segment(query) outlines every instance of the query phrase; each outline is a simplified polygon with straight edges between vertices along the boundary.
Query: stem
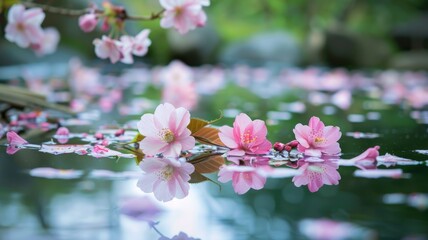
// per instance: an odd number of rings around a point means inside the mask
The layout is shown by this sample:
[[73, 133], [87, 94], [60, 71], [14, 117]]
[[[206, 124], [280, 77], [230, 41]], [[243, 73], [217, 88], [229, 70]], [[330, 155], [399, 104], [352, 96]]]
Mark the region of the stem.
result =
[[148, 16], [131, 16], [127, 15], [126, 18], [127, 20], [131, 20], [144, 21], [154, 20], [161, 17], [161, 16], [165, 10], [162, 10], [157, 13], [152, 13], [151, 16], [147, 17]]
[[162, 237], [166, 237], [165, 238], [167, 237], [161, 233], [155, 226], [156, 225], [160, 222], [158, 222], [148, 221], [149, 226]]
[[37, 7], [42, 9], [46, 12], [63, 15], [74, 17], [77, 17], [87, 13], [91, 11], [92, 10], [88, 8], [82, 9], [70, 9], [58, 7], [51, 6], [47, 5], [39, 4], [31, 2], [23, 2], [22, 4], [27, 7]]
[[[32, 7], [37, 7], [42, 9], [46, 12], [73, 17], [78, 17], [87, 13], [94, 11], [94, 9], [90, 8], [80, 9], [69, 9], [60, 7], [56, 7], [42, 4], [39, 4], [31, 2], [23, 2], [22, 4], [27, 7], [31, 8]], [[123, 19], [121, 20], [126, 20], [145, 21], [154, 20], [161, 17], [161, 16], [164, 11], [165, 10], [162, 10], [156, 13], [153, 13], [149, 16], [133, 16], [125, 15]], [[100, 14], [100, 15], [104, 14], [104, 10], [95, 10], [96, 14]]]

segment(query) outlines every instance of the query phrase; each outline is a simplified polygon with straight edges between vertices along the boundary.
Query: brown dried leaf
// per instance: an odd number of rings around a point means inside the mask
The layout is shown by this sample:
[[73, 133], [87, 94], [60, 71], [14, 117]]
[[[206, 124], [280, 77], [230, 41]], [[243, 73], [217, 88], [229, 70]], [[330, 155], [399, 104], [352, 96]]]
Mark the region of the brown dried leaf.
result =
[[193, 134], [195, 133], [201, 129], [209, 124], [209, 122], [201, 119], [195, 118], [191, 118], [189, 125], [187, 127], [191, 132]]
[[205, 153], [207, 154], [202, 154], [195, 157], [188, 162], [192, 163], [194, 166], [196, 171], [200, 173], [210, 173], [218, 171], [221, 166], [225, 163], [225, 159], [221, 155], [223, 154], [222, 153]]
[[193, 135], [198, 142], [205, 144], [218, 146], [225, 147], [225, 146], [220, 139], [218, 135], [219, 131], [218, 129], [210, 127], [205, 127], [193, 134]]

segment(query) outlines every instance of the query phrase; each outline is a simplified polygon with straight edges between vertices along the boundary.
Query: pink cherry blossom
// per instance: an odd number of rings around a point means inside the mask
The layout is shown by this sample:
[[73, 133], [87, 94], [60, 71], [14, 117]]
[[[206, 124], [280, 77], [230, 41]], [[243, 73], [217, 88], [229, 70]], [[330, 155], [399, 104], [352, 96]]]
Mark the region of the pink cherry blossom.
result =
[[102, 59], [110, 58], [111, 63], [115, 63], [119, 61], [123, 56], [120, 49], [120, 45], [121, 45], [119, 41], [112, 39], [104, 35], [103, 34], [102, 39], [96, 39], [92, 42], [95, 46], [95, 52], [98, 57]]
[[294, 176], [292, 180], [295, 186], [299, 187], [303, 185], [308, 185], [309, 192], [315, 192], [319, 190], [324, 184], [329, 185], [337, 185], [341, 177], [337, 169], [339, 166], [337, 162], [329, 160], [325, 160], [322, 162], [308, 162], [304, 160], [300, 160], [299, 162], [301, 174]]
[[14, 154], [19, 150], [21, 146], [28, 144], [28, 142], [17, 134], [17, 133], [13, 131], [9, 131], [6, 135], [7, 136], [8, 146], [6, 150], [7, 154], [11, 154], [10, 155]]
[[184, 82], [181, 84], [172, 82], [165, 85], [162, 92], [162, 101], [171, 103], [178, 107], [183, 107], [190, 110], [194, 109], [197, 105], [199, 96], [198, 96], [194, 82]]
[[162, 70], [161, 78], [164, 84], [162, 95], [162, 101], [172, 103], [174, 106], [181, 107], [191, 110], [195, 108], [198, 102], [198, 94], [195, 86], [193, 73], [192, 69], [183, 63], [179, 61], [172, 61], [167, 67]]
[[350, 161], [356, 163], [362, 161], [368, 161], [374, 163], [376, 162], [376, 159], [379, 155], [379, 151], [380, 147], [378, 146], [374, 146], [376, 147], [369, 148], [365, 151], [359, 155], [349, 160]]
[[195, 145], [195, 139], [191, 136], [191, 132], [187, 127], [190, 122], [190, 115], [189, 111], [182, 107], [176, 108], [169, 103], [165, 103], [158, 106], [153, 114], [144, 114], [141, 118], [137, 125], [139, 131], [145, 138], [140, 142], [140, 146], [145, 154], [152, 156], [161, 153], [165, 156], [172, 157], [178, 157], [181, 153], [181, 151], [192, 149]]
[[143, 175], [139, 179], [137, 185], [143, 192], [149, 193], [153, 192], [156, 198], [160, 201], [169, 201], [175, 198], [181, 199], [187, 196], [189, 191], [189, 185], [190, 175], [195, 169], [193, 165], [180, 159], [170, 158], [145, 158], [139, 165], [143, 171]]
[[123, 35], [120, 39], [120, 43], [119, 41], [118, 44], [122, 57], [120, 60], [123, 63], [130, 64], [134, 63], [133, 57], [132, 54], [132, 50], [134, 43], [134, 38], [131, 36], [127, 35]]
[[133, 40], [134, 40], [132, 48], [132, 54], [133, 54], [137, 56], [143, 56], [147, 53], [148, 49], [148, 48], [151, 44], [151, 40], [148, 37], [150, 33], [150, 30], [146, 29], [143, 30], [135, 36]]
[[169, 28], [173, 27], [177, 29], [180, 34], [184, 34], [191, 30], [195, 29], [196, 27], [200, 27], [204, 26], [207, 18], [205, 13], [202, 9], [202, 6], [206, 6], [209, 5], [209, 1], [205, 0], [160, 0], [160, 3], [165, 10], [163, 17], [160, 23], [162, 28]]
[[70, 136], [70, 132], [69, 132], [68, 128], [64, 127], [60, 127], [56, 132], [55, 136], [54, 136], [58, 141], [59, 143], [64, 144], [68, 142]]
[[44, 33], [42, 40], [40, 42], [31, 44], [31, 47], [38, 56], [41, 56], [54, 53], [55, 52], [60, 39], [60, 36], [58, 30], [54, 28], [45, 28], [43, 33]]
[[45, 17], [44, 12], [39, 8], [34, 8], [26, 10], [24, 6], [20, 4], [14, 4], [10, 9], [8, 13], [8, 23], [6, 26], [5, 31], [6, 35], [5, 36], [8, 41], [14, 42], [20, 47], [25, 48], [29, 47], [32, 43], [36, 44], [41, 42], [43, 39], [43, 31], [41, 25]]
[[265, 154], [271, 149], [272, 145], [266, 138], [267, 133], [267, 129], [265, 123], [259, 119], [252, 121], [247, 114], [241, 113], [236, 117], [232, 128], [228, 126], [220, 127], [220, 131], [219, 136], [222, 142], [228, 147], [232, 149], [228, 154], [229, 155], [241, 156], [245, 154]]
[[82, 31], [86, 32], [90, 32], [94, 30], [97, 25], [98, 21], [97, 15], [93, 13], [89, 13], [79, 17], [79, 26]]
[[259, 190], [263, 188], [266, 182], [266, 178], [258, 168], [252, 166], [228, 165], [229, 166], [224, 166], [220, 168], [218, 175], [219, 176], [218, 181], [225, 183], [231, 181], [232, 181], [232, 185], [234, 190], [237, 194], [243, 194], [247, 192], [251, 189]]
[[293, 130], [296, 139], [299, 143], [298, 150], [306, 155], [311, 156], [320, 156], [323, 154], [334, 155], [340, 153], [341, 150], [338, 141], [341, 136], [340, 128], [333, 126], [325, 126], [323, 122], [317, 117], [312, 117], [309, 122], [309, 126], [307, 125], [297, 124]]

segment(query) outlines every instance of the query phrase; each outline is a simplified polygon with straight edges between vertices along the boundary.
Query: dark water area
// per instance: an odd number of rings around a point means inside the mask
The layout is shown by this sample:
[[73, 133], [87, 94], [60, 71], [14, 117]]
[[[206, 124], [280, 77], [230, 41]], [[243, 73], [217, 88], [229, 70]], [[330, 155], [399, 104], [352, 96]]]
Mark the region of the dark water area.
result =
[[[277, 95], [274, 83], [277, 79], [263, 83], [253, 82], [242, 84], [232, 79], [225, 82], [220, 89], [213, 90], [208, 94], [199, 92], [199, 100], [191, 112], [192, 116], [210, 120], [218, 118], [220, 109], [223, 116], [214, 126], [232, 125], [236, 115], [242, 111], [252, 118], [266, 121], [268, 132], [267, 138], [273, 143], [277, 141], [288, 142], [294, 139], [293, 129], [298, 123], [307, 124], [311, 116], [317, 116], [327, 125], [338, 126], [343, 134], [339, 141], [342, 152], [336, 159], [351, 159], [372, 147], [379, 146], [379, 154], [384, 157], [387, 153], [407, 160], [384, 163], [380, 160], [368, 167], [338, 164], [339, 179], [337, 185], [322, 185], [319, 190], [312, 192], [305, 186], [296, 187], [292, 180], [293, 176], [269, 177], [261, 190], [251, 189], [243, 195], [235, 193], [231, 183], [218, 182], [217, 172], [204, 174], [210, 180], [190, 185], [189, 195], [183, 199], [177, 199], [167, 202], [157, 201], [152, 194], [143, 193], [136, 185], [141, 172], [133, 157], [97, 157], [67, 153], [55, 155], [32, 149], [21, 149], [13, 155], [7, 154], [5, 145], [0, 148], [0, 239], [157, 239], [161, 237], [183, 236], [204, 239], [428, 239], [428, 166], [428, 116], [426, 108], [410, 106], [403, 99], [393, 104], [380, 94], [378, 90], [340, 86], [333, 91], [322, 89], [304, 89], [288, 84]], [[93, 134], [108, 125], [113, 127], [134, 126], [143, 113], [153, 112], [163, 92], [154, 80], [141, 80], [146, 85], [139, 91], [123, 86], [123, 97], [120, 101], [112, 103], [112, 109], [103, 112], [100, 101], [93, 101], [94, 106], [84, 110], [97, 116], [94, 121], [91, 114], [89, 125], [68, 125], [69, 132]], [[40, 144], [51, 141], [58, 141], [53, 137], [56, 129], [43, 132], [36, 128], [19, 133], [31, 144]], [[344, 88], [352, 93], [351, 99], [332, 101], [330, 97]], [[293, 162], [278, 162], [269, 163], [282, 168], [293, 169]], [[68, 144], [84, 144], [83, 137], [69, 139]], [[313, 162], [308, 165], [314, 171], [321, 169], [322, 163]], [[133, 112], [124, 113], [124, 106], [142, 111], [138, 114]], [[347, 101], [351, 101], [347, 107], [338, 106]], [[4, 135], [1, 143], [7, 143]], [[149, 75], [143, 78], [157, 78]]]

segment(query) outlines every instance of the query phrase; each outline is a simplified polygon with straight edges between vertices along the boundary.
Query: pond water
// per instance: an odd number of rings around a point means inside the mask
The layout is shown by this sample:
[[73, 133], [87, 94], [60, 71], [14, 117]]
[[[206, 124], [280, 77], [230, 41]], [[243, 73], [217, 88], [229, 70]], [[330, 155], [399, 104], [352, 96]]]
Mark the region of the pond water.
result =
[[[31, 90], [44, 93], [59, 103], [69, 103], [73, 109], [82, 111], [76, 117], [46, 109], [34, 112], [34, 108], [9, 108], [3, 103], [3, 119], [1, 123], [0, 172], [0, 239], [160, 239], [253, 239], [428, 239], [428, 167], [428, 127], [427, 94], [428, 78], [427, 73], [387, 71], [367, 73], [319, 69], [251, 68], [244, 65], [226, 69], [215, 67], [190, 68], [177, 62], [165, 67], [129, 69], [117, 74], [72, 63], [65, 74], [52, 76], [52, 70], [42, 69], [43, 73], [36, 78], [25, 77], [20, 80], [11, 80], [8, 84], [25, 85]], [[339, 127], [342, 135], [339, 141], [342, 154], [328, 157], [313, 158], [291, 151], [292, 158], [273, 150], [261, 157], [251, 156], [247, 159], [227, 156], [225, 148], [197, 145], [190, 157], [191, 162], [201, 174], [192, 176], [189, 192], [186, 197], [164, 202], [157, 199], [153, 193], [144, 193], [136, 184], [143, 173], [132, 153], [114, 143], [129, 143], [137, 134], [137, 122], [144, 113], [153, 113], [159, 102], [168, 102], [188, 108], [192, 116], [211, 121], [222, 116], [213, 126], [232, 126], [238, 113], [245, 113], [253, 119], [261, 119], [266, 122], [269, 141], [286, 143], [296, 139], [293, 130], [298, 122], [306, 126], [313, 115], [319, 117], [325, 124]], [[235, 161], [252, 171], [258, 169], [267, 170], [259, 175], [267, 182], [242, 194], [237, 194], [230, 181], [220, 182], [217, 169], [225, 163], [232, 166]], [[29, 143], [10, 150], [7, 146], [6, 133], [9, 129], [15, 131]], [[365, 156], [360, 161], [350, 160], [371, 148], [381, 156]], [[57, 135], [58, 123], [69, 130], [66, 140]], [[194, 159], [202, 152], [218, 153], [215, 158]], [[317, 180], [322, 181], [309, 188], [305, 183]], [[296, 178], [306, 174], [300, 185]], [[125, 129], [125, 133], [118, 133], [118, 129]], [[127, 147], [135, 151], [134, 144]]]

